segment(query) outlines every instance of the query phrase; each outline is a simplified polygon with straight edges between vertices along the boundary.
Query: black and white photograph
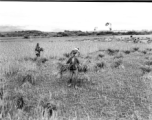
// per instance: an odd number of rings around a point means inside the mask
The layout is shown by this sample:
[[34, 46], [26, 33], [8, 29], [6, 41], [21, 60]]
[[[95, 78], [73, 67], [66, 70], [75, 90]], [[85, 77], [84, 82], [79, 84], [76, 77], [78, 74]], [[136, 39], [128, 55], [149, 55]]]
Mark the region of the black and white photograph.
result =
[[1, 1], [0, 4], [0, 120], [152, 120], [152, 13], [152, 3], [144, 2], [30, 2], [26, 1], [22, 2], [16, 1]]

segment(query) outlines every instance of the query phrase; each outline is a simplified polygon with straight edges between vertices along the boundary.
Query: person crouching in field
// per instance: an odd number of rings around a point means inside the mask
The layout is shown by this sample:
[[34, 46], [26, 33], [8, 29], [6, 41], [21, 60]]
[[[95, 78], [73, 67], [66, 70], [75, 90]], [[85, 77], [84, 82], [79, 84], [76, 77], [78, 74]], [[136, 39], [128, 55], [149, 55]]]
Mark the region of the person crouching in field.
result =
[[43, 49], [42, 47], [41, 49], [38, 42], [35, 49], [36, 55], [38, 57], [40, 57], [40, 52], [44, 50]]
[[70, 55], [72, 56], [68, 59], [67, 63], [69, 66], [70, 76], [69, 85], [67, 86], [71, 86], [72, 81], [73, 77], [73, 75], [77, 76], [79, 63], [80, 63], [76, 56], [77, 52], [74, 52]]

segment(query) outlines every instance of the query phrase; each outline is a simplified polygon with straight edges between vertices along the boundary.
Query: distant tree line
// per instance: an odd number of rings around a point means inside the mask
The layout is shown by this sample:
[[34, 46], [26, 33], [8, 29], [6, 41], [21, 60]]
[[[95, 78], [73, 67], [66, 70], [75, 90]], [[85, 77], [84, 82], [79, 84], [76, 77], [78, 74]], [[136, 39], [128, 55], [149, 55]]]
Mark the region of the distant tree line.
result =
[[98, 31], [94, 32], [96, 31], [90, 32], [78, 31], [72, 31], [66, 30], [63, 32], [45, 32], [34, 30], [25, 30], [27, 31], [22, 31], [6, 32], [2, 32], [0, 33], [0, 37], [22, 37], [26, 39], [30, 38], [31, 37], [61, 37], [76, 36], [84, 36], [99, 35], [145, 35], [152, 34], [152, 31], [131, 31], [123, 32], [107, 31]]

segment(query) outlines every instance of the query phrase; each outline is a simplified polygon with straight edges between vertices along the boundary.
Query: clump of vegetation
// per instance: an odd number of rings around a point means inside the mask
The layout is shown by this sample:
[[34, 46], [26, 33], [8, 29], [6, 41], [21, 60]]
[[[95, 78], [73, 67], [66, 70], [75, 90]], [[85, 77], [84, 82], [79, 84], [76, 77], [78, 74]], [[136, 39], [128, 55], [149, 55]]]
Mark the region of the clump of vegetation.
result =
[[4, 71], [4, 76], [7, 78], [12, 77], [18, 74], [20, 70], [19, 67], [15, 66], [17, 67], [11, 66], [10, 67], [8, 70]]
[[68, 71], [69, 69], [68, 65], [66, 65], [62, 63], [58, 63], [57, 69], [58, 69], [60, 76], [64, 75], [62, 74]]
[[39, 62], [44, 63], [48, 61], [48, 59], [46, 58], [41, 58], [40, 57]]
[[93, 58], [92, 57], [88, 55], [84, 58], [89, 59]]
[[98, 57], [102, 58], [106, 55], [103, 54], [99, 54]]
[[113, 55], [119, 52], [119, 50], [114, 50], [109, 48], [108, 50], [107, 48], [107, 52], [109, 55]]
[[104, 68], [106, 66], [104, 62], [100, 62], [102, 63], [98, 63], [96, 64], [98, 68]]
[[30, 36], [25, 35], [23, 38], [26, 39], [30, 39]]
[[134, 49], [133, 47], [131, 51], [134, 52], [138, 51], [139, 49], [139, 47], [134, 47]]
[[148, 48], [145, 50], [149, 51], [152, 51], [152, 48]]
[[100, 62], [96, 63], [96, 65], [94, 67], [96, 72], [100, 71], [100, 70], [105, 68], [106, 66], [105, 62]]
[[57, 59], [57, 56], [50, 56], [49, 59]]
[[43, 57], [38, 57], [40, 58], [34, 57], [35, 58], [28, 57], [24, 57], [23, 60], [26, 61], [30, 61], [35, 62], [44, 63], [48, 61], [48, 59]]
[[146, 55], [145, 59], [149, 60], [149, 57], [147, 56]]
[[143, 74], [144, 74], [148, 73], [152, 71], [152, 68], [151, 68], [147, 66], [143, 66], [139, 68], [141, 69]]
[[114, 59], [118, 59], [123, 58], [123, 55], [120, 53], [116, 55], [115, 54]]
[[24, 76], [23, 75], [22, 84], [23, 84], [27, 82], [31, 84], [31, 85], [35, 85], [35, 80], [33, 76], [31, 75], [33, 74], [28, 74]]
[[145, 64], [149, 66], [151, 66], [152, 65], [152, 61], [150, 60], [151, 61], [146, 61]]
[[122, 65], [122, 61], [123, 60], [119, 59], [115, 61], [114, 62], [111, 66], [113, 68], [119, 68], [120, 65]]
[[82, 72], [85, 73], [89, 70], [88, 69], [87, 65], [79, 65], [78, 68], [78, 72]]
[[36, 56], [35, 58], [31, 58], [31, 57], [26, 56], [22, 59], [24, 59], [24, 61], [31, 61], [35, 62], [37, 60]]
[[144, 50], [142, 51], [141, 52], [141, 53], [146, 54], [148, 53], [146, 52], [148, 51]]
[[70, 57], [70, 53], [64, 53], [63, 56], [66, 56], [64, 57], [69, 58]]
[[126, 54], [130, 54], [131, 51], [129, 50], [124, 50], [123, 52]]
[[64, 61], [66, 59], [62, 57], [57, 60], [61, 61]]

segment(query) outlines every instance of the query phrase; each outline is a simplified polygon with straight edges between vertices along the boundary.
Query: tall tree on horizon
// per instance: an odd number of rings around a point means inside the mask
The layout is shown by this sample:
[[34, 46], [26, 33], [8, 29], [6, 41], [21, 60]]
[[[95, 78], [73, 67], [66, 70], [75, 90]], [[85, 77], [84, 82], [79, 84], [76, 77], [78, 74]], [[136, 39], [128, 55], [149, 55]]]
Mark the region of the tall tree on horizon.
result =
[[97, 29], [97, 27], [95, 27], [94, 30], [95, 32]]
[[109, 26], [109, 30], [112, 31], [112, 24], [108, 22], [104, 25], [107, 26]]

